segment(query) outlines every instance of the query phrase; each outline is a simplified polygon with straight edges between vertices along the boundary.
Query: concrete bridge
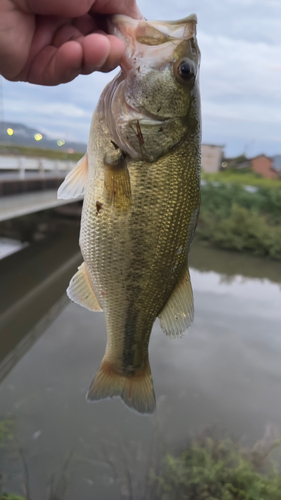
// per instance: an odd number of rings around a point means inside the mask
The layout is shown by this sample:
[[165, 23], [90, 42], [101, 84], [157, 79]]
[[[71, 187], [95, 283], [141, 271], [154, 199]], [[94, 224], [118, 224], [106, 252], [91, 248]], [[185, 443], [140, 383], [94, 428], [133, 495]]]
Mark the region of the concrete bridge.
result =
[[72, 203], [82, 199], [82, 197], [68, 200], [57, 200], [57, 190], [59, 186], [68, 172], [75, 167], [76, 163], [72, 161], [52, 160], [45, 158], [36, 158], [13, 155], [0, 155], [0, 222], [32, 213], [66, 204]]
[[[79, 233], [79, 218], [80, 204], [75, 204], [80, 198], [68, 200], [57, 200], [57, 189], [68, 172], [75, 167], [76, 162], [23, 157], [8, 155], [0, 155], [0, 222], [74, 202], [73, 206], [61, 209], [60, 213], [72, 214], [71, 224], [64, 220], [64, 215], [59, 218], [52, 218], [52, 224], [58, 224], [57, 229], [46, 233], [42, 239], [29, 239], [21, 250], [11, 254], [3, 254], [6, 258], [0, 258], [0, 382], [29, 349], [69, 301], [65, 293], [69, 281], [82, 260], [78, 245]], [[21, 239], [18, 235], [17, 221], [15, 221], [12, 239]], [[24, 221], [19, 223], [24, 234]], [[35, 219], [41, 220], [39, 214]]]

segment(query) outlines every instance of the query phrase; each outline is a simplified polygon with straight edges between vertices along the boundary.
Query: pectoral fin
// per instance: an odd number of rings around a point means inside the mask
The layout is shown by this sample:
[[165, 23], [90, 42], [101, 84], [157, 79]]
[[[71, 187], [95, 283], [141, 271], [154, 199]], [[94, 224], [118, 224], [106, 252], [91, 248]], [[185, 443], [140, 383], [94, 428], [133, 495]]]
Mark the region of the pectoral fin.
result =
[[88, 176], [88, 165], [87, 152], [72, 171], [71, 170], [59, 188], [57, 195], [58, 199], [66, 199], [75, 198], [84, 194], [84, 189]]
[[124, 213], [128, 211], [131, 205], [131, 192], [129, 172], [125, 159], [121, 152], [114, 162], [111, 157], [105, 156], [104, 164], [105, 168], [104, 181], [104, 195], [106, 203], [112, 206], [117, 210]]
[[158, 316], [161, 328], [167, 335], [174, 338], [181, 337], [183, 333], [192, 323], [194, 316], [194, 312], [193, 295], [189, 271], [187, 265], [182, 275], [166, 304]]
[[84, 263], [78, 268], [78, 272], [74, 275], [70, 282], [69, 286], [67, 290], [67, 294], [70, 299], [80, 305], [90, 310], [95, 311], [102, 311], [102, 308], [100, 306], [92, 288], [88, 274]]

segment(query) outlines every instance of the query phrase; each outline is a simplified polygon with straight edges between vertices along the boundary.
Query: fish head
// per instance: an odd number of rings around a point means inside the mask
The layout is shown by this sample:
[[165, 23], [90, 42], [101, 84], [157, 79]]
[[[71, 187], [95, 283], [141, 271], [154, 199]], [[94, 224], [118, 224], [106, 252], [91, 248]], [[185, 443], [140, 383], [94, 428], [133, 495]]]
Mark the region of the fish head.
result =
[[127, 47], [121, 65], [122, 75], [117, 78], [117, 84], [112, 87], [110, 108], [112, 117], [111, 121], [115, 122], [115, 138], [122, 148], [134, 158], [140, 158], [150, 161], [154, 161], [165, 154], [177, 144], [184, 140], [188, 134], [193, 134], [200, 124], [199, 68], [200, 64], [200, 52], [196, 37], [196, 27], [197, 19], [194, 14], [182, 20], [167, 22], [157, 21], [135, 20], [123, 15], [112, 16], [110, 27], [110, 32], [124, 41]]

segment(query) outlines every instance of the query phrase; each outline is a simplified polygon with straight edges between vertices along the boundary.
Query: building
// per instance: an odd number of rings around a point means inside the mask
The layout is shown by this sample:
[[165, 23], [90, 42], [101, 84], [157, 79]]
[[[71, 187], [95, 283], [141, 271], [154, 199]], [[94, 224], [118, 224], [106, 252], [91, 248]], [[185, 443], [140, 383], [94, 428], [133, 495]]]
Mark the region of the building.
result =
[[280, 177], [281, 175], [281, 155], [275, 155], [273, 158], [272, 168], [277, 172]]
[[221, 167], [222, 160], [223, 154], [223, 146], [204, 144], [202, 144], [202, 152], [201, 163], [202, 169], [204, 172], [211, 173], [215, 173], [219, 171]]
[[274, 169], [273, 164], [274, 166], [274, 159], [266, 156], [267, 155], [262, 154], [256, 157], [255, 157], [250, 160], [251, 166], [253, 171], [258, 174], [265, 178], [275, 179], [279, 178], [279, 176], [278, 171]]

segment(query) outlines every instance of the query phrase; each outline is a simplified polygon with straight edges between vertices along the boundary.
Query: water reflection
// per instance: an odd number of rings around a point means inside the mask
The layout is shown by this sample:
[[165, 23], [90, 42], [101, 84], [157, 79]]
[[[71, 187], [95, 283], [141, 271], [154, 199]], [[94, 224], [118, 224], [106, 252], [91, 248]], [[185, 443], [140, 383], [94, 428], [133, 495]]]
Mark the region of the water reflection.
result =
[[1, 277], [0, 288], [0, 380], [32, 344], [66, 303], [65, 290], [71, 276], [75, 271], [81, 260], [81, 255], [77, 244], [79, 228], [78, 220], [70, 218], [62, 218], [60, 214], [51, 211], [36, 218], [34, 216], [23, 218], [0, 225], [0, 231], [16, 236], [25, 243], [18, 242], [24, 249], [0, 260], [0, 273]]
[[19, 241], [13, 239], [5, 238], [0, 238], [0, 259], [2, 259], [22, 249], [29, 244], [23, 242]]
[[281, 262], [242, 253], [222, 250], [207, 246], [205, 247], [197, 243], [196, 238], [192, 245], [190, 259], [191, 266], [202, 271], [214, 271], [221, 275], [221, 279], [232, 279], [235, 275], [240, 275], [246, 278], [253, 278], [266, 279], [275, 283], [281, 284]]
[[[194, 246], [191, 260], [196, 312], [194, 324], [189, 335], [179, 341], [166, 338], [156, 321], [150, 343], [150, 359], [157, 398], [157, 410], [151, 418], [132, 413], [119, 399], [88, 404], [85, 400], [85, 393], [104, 353], [106, 340], [106, 329], [103, 314], [90, 312], [71, 302], [51, 321], [44, 324], [45, 331], [2, 381], [0, 388], [0, 416], [11, 415], [15, 421], [15, 439], [22, 451], [16, 458], [6, 457], [2, 464], [5, 490], [24, 492], [24, 477], [23, 457], [29, 472], [29, 486], [32, 498], [42, 500], [52, 493], [53, 498], [72, 500], [80, 498], [84, 500], [116, 498], [145, 499], [154, 498], [146, 480], [166, 449], [176, 449], [191, 436], [215, 422], [237, 437], [244, 436], [248, 443], [253, 444], [263, 435], [266, 424], [271, 423], [281, 427], [281, 356], [280, 331], [281, 319], [280, 264], [231, 253]], [[73, 219], [65, 229], [32, 244], [21, 252], [13, 255], [1, 262], [4, 279], [0, 285], [7, 291], [2, 312], [17, 307], [1, 333], [1, 354], [5, 353], [8, 339], [24, 338], [62, 297], [68, 276], [81, 258], [77, 252], [77, 228]], [[27, 304], [20, 308], [12, 304]], [[8, 283], [12, 275], [13, 286]], [[63, 267], [71, 261], [71, 267]], [[45, 283], [52, 276], [51, 283]]]

